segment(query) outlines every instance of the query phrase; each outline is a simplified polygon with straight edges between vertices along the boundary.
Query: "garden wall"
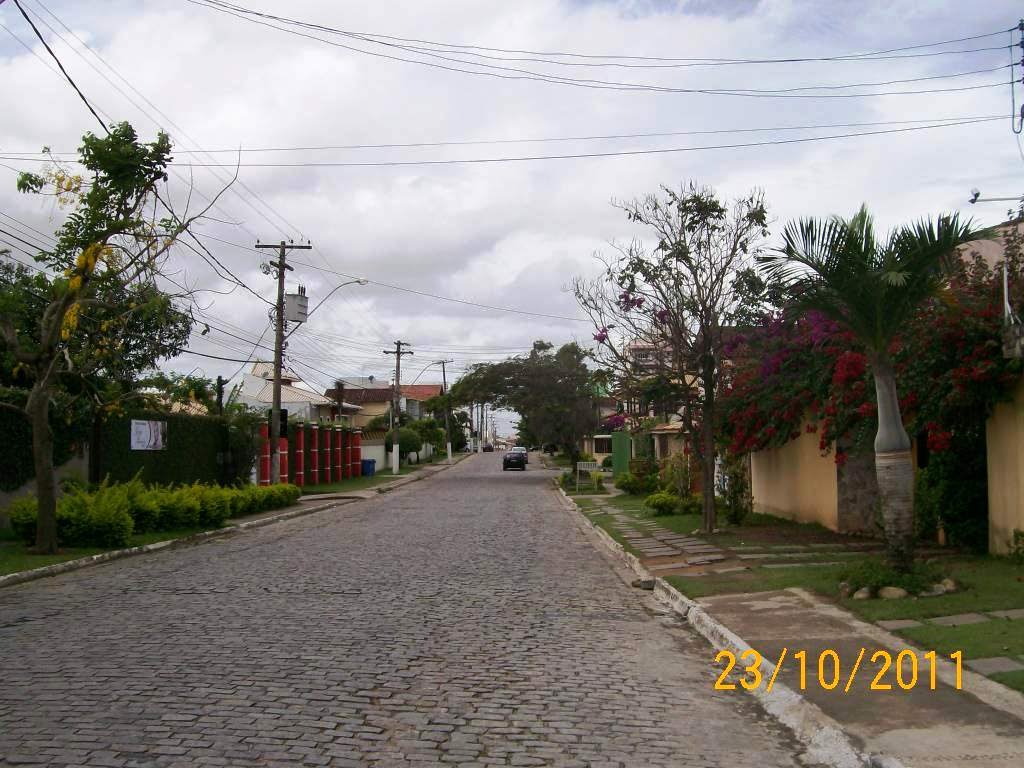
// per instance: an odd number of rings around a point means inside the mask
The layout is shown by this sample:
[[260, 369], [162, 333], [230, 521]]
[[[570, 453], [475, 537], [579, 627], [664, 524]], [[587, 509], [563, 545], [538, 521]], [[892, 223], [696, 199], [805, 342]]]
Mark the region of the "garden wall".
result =
[[[137, 412], [107, 419], [99, 430], [99, 444], [92, 444], [91, 479], [100, 480], [108, 476], [113, 482], [130, 480], [141, 469], [143, 482], [166, 484], [189, 484], [194, 482], [232, 484], [234, 480], [227, 422], [219, 417], [161, 413]], [[153, 451], [132, 450], [130, 440], [131, 422], [132, 418], [167, 421], [167, 446], [165, 450]]]
[[1013, 401], [997, 404], [986, 424], [989, 522], [989, 551], [994, 554], [1008, 554], [1013, 546], [1015, 531], [1024, 531], [1024, 379], [1017, 386]]
[[838, 507], [838, 481], [835, 461], [832, 455], [821, 456], [818, 434], [802, 431], [801, 436], [779, 447], [753, 452], [750, 457], [751, 487], [754, 511], [803, 522], [816, 522], [833, 530], [839, 530]]

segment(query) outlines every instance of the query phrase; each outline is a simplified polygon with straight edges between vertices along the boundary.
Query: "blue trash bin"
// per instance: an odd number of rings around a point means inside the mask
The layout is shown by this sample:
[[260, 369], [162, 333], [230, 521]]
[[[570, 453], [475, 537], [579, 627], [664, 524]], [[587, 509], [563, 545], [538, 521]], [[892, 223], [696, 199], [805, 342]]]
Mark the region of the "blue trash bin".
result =
[[361, 472], [363, 476], [371, 477], [375, 475], [375, 471], [376, 459], [361, 459]]

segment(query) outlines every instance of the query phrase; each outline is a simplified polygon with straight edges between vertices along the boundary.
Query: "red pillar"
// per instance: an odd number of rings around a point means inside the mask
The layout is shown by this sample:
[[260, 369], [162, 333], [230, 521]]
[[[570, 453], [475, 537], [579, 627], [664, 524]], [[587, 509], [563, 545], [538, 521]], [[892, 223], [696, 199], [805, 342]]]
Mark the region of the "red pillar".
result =
[[305, 483], [305, 425], [300, 422], [296, 427], [295, 473], [295, 484], [300, 487], [304, 487]]
[[357, 429], [352, 435], [352, 469], [354, 478], [362, 476], [361, 467], [361, 432]]
[[341, 432], [342, 446], [342, 463], [344, 478], [348, 479], [352, 477], [352, 470], [351, 461], [352, 451], [351, 432], [346, 429]]
[[318, 428], [315, 423], [310, 426], [311, 431], [310, 438], [310, 454], [311, 480], [311, 485], [315, 486], [319, 484], [319, 457], [318, 434]]
[[259, 485], [270, 485], [270, 457], [269, 434], [269, 424], [263, 422], [260, 426], [260, 443], [261, 447], [259, 464], [258, 481]]
[[333, 450], [332, 458], [334, 466], [333, 475], [336, 482], [342, 480], [344, 475], [342, 469], [343, 461], [342, 438], [341, 429], [336, 426], [332, 428]]
[[329, 485], [332, 481], [331, 462], [331, 430], [329, 426], [325, 426], [320, 429], [321, 435], [321, 453], [322, 475], [322, 482]]
[[287, 484], [289, 480], [288, 461], [288, 438], [284, 437], [279, 437], [279, 453], [280, 457], [279, 470], [280, 474], [279, 478], [279, 482], [283, 484]]

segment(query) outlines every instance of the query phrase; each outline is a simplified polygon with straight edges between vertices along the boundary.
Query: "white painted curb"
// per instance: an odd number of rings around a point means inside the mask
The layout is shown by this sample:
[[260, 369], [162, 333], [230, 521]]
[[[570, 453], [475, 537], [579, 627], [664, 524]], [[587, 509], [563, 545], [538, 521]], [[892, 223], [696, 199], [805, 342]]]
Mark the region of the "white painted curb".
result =
[[[770, 715], [791, 729], [798, 740], [806, 746], [805, 759], [810, 762], [841, 768], [906, 768], [901, 762], [892, 757], [870, 756], [857, 749], [839, 723], [824, 713], [821, 709], [785, 684], [775, 681], [771, 693], [766, 693], [764, 685], [751, 692]], [[686, 621], [718, 650], [730, 650], [738, 656], [751, 648], [749, 644], [704, 610], [699, 604], [682, 594], [663, 578], [654, 578], [654, 596], [662, 603]], [[650, 575], [635, 556], [628, 552], [605, 531], [587, 518], [571, 498], [559, 488], [568, 508], [574, 512], [585, 526], [594, 531], [606, 549], [623, 561], [642, 579], [651, 579]], [[765, 681], [771, 679], [775, 666], [762, 658], [760, 670]]]

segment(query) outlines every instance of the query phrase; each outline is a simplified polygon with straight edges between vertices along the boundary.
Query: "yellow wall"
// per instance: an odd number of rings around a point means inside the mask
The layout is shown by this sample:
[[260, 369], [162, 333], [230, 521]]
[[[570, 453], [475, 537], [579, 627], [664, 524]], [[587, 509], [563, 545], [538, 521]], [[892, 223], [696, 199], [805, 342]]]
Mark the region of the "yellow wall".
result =
[[1007, 554], [1011, 549], [1014, 530], [1024, 531], [1024, 379], [1018, 384], [1013, 401], [998, 404], [986, 425], [988, 481], [989, 523], [989, 551], [995, 554]]
[[361, 410], [354, 416], [354, 426], [357, 428], [365, 428], [368, 423], [375, 417], [387, 414], [389, 407], [389, 403], [368, 403], [363, 405]]
[[838, 490], [836, 466], [833, 455], [822, 456], [819, 447], [819, 436], [815, 433], [802, 432], [800, 437], [780, 447], [751, 453], [751, 487], [754, 511], [806, 522], [817, 522], [833, 530], [838, 530]]

